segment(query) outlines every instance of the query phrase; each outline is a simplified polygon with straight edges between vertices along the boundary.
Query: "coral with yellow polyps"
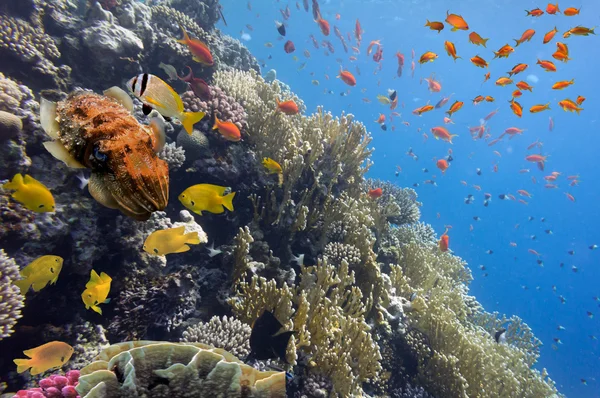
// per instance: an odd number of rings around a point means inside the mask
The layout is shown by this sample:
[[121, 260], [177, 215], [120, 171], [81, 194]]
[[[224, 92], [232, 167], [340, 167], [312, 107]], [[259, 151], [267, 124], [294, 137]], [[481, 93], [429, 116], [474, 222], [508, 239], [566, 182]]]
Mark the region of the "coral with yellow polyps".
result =
[[76, 390], [82, 398], [183, 397], [284, 398], [286, 394], [286, 381], [285, 372], [267, 371], [260, 371], [245, 364], [227, 351], [198, 343], [176, 343], [153, 341], [132, 341], [112, 345], [103, 350], [92, 363], [82, 369]]
[[169, 179], [167, 163], [157, 157], [155, 151], [160, 148], [160, 127], [156, 124], [149, 126], [141, 125], [131, 113], [132, 105], [130, 98], [118, 88], [117, 99], [85, 91], [72, 93], [67, 99], [55, 104], [42, 98], [40, 116], [43, 128], [54, 141], [43, 144], [53, 156], [62, 161], [69, 167], [90, 169], [92, 173], [88, 188], [95, 200], [107, 207], [119, 210], [128, 216], [138, 220], [147, 220], [152, 212], [162, 210], [167, 206]]

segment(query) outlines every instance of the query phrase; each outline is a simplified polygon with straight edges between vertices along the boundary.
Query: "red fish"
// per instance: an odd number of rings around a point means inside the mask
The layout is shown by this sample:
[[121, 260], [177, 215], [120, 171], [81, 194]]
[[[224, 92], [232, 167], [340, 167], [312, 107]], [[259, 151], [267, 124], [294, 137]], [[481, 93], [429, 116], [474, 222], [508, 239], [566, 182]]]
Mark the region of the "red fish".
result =
[[436, 166], [442, 171], [443, 175], [448, 168], [449, 166], [449, 163], [444, 159], [440, 159], [436, 162]]
[[373, 189], [370, 189], [368, 192], [369, 198], [370, 196], [373, 200], [374, 199], [381, 197], [383, 193], [382, 188], [377, 188]]
[[316, 21], [321, 31], [325, 36], [329, 36], [330, 32], [330, 27], [329, 22], [324, 19], [321, 18]]
[[297, 105], [293, 100], [289, 100], [282, 102], [280, 102], [278, 98], [276, 98], [277, 108], [280, 111], [287, 115], [294, 115], [299, 113], [299, 109]]
[[440, 251], [444, 252], [448, 251], [449, 247], [449, 236], [447, 235], [448, 229], [446, 229], [446, 230], [442, 236], [441, 236], [439, 241], [438, 244]]
[[341, 70], [338, 76], [336, 77], [340, 78], [345, 83], [350, 86], [355, 86], [356, 84], [356, 80], [352, 73], [346, 70]]
[[284, 51], [289, 54], [295, 51], [295, 48], [294, 43], [290, 40], [288, 40], [284, 45]]
[[357, 40], [359, 47], [362, 39], [362, 35], [363, 31], [362, 30], [361, 25], [358, 19], [356, 19], [355, 25], [355, 29], [354, 31], [356, 40]]
[[213, 130], [219, 129], [218, 130], [225, 139], [236, 142], [241, 140], [241, 134], [239, 129], [234, 123], [230, 122], [226, 122], [220, 121], [215, 114], [215, 124], [214, 122]]
[[204, 43], [197, 39], [191, 39], [183, 27], [180, 25], [183, 32], [183, 39], [177, 41], [182, 44], [186, 45], [193, 56], [193, 60], [207, 66], [212, 66], [214, 63], [212, 55], [208, 47]]
[[208, 101], [212, 98], [212, 94], [209, 86], [203, 79], [194, 77], [191, 67], [187, 66], [189, 70], [189, 74], [183, 77], [177, 76], [180, 80], [188, 83], [189, 86], [192, 90], [196, 96], [204, 101]]

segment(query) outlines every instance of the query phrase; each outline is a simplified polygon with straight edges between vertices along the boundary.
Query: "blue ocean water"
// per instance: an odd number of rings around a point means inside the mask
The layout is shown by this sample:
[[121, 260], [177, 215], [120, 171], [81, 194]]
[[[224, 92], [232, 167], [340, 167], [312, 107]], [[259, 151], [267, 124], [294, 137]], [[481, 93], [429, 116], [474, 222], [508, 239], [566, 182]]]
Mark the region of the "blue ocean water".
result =
[[[544, 343], [537, 367], [547, 369], [561, 392], [570, 397], [600, 397], [599, 342], [591, 337], [600, 337], [599, 320], [599, 251], [590, 250], [590, 245], [599, 244], [596, 175], [600, 84], [594, 67], [600, 60], [598, 36], [572, 36], [563, 40], [562, 33], [577, 25], [595, 27], [600, 17], [600, 2], [590, 0], [559, 4], [559, 8], [582, 7], [580, 16], [546, 15], [536, 18], [526, 16], [525, 9], [546, 8], [546, 3], [528, 1], [321, 1], [321, 15], [331, 23], [330, 40], [336, 51], [326, 57], [324, 48], [314, 49], [309, 35], [314, 35], [320, 43], [324, 38], [310, 12], [303, 11], [302, 2], [222, 0], [223, 12], [228, 25], [218, 24], [223, 31], [241, 40], [261, 62], [264, 74], [271, 68], [304, 100], [310, 113], [320, 105], [334, 114], [352, 113], [372, 131], [375, 163], [368, 176], [392, 181], [401, 186], [415, 187], [422, 202], [422, 220], [433, 225], [440, 235], [449, 224], [450, 248], [470, 264], [475, 279], [469, 288], [488, 311], [519, 315]], [[518, 99], [524, 108], [522, 119], [514, 115], [508, 105], [515, 86], [498, 87], [493, 82], [520, 62], [530, 66], [513, 80], [525, 80], [535, 88]], [[443, 113], [456, 99], [466, 103], [446, 127], [456, 136], [453, 145], [433, 139], [430, 128], [443, 125]], [[439, 34], [424, 27], [425, 21], [444, 21], [447, 9], [466, 18], [470, 30], [453, 32], [447, 27]], [[345, 53], [332, 27], [352, 36], [349, 46], [356, 45], [353, 31], [358, 17], [364, 32], [359, 54]], [[527, 28], [537, 32], [531, 41], [522, 44], [507, 58], [492, 60], [493, 52], [519, 38]], [[398, 90], [400, 116], [389, 122], [390, 110], [375, 99], [378, 94], [386, 95], [388, 89]], [[468, 127], [480, 125], [480, 120], [497, 108], [499, 112], [487, 122], [490, 139], [472, 140]], [[541, 153], [549, 156], [544, 172], [523, 158], [540, 151], [526, 148], [537, 140], [543, 142]], [[564, 112], [558, 105], [558, 101], [586, 96], [581, 114]], [[451, 101], [443, 108], [416, 117], [411, 110], [429, 103], [433, 104], [452, 93]], [[379, 40], [383, 48], [382, 70], [365, 51], [370, 41]], [[337, 59], [356, 76], [357, 86], [350, 89], [336, 77], [341, 67]], [[568, 44], [571, 61], [564, 63], [551, 59], [558, 41]], [[280, 20], [287, 5], [290, 12], [285, 40], [279, 40], [274, 20]], [[488, 147], [508, 126], [525, 129], [523, 134]], [[435, 159], [446, 157], [450, 148], [454, 159], [444, 175], [436, 168]], [[472, 30], [489, 39], [486, 48], [476, 46], [467, 41]], [[441, 93], [430, 93], [424, 80], [433, 74], [442, 85]], [[455, 62], [444, 51], [444, 40], [453, 42], [461, 59]], [[557, 72], [546, 72], [535, 63], [537, 59], [556, 61]], [[419, 65], [418, 58], [428, 50], [440, 55], [433, 63]], [[476, 68], [468, 59], [478, 54], [490, 63], [489, 69]], [[550, 89], [555, 82], [575, 78], [575, 84], [561, 91]], [[493, 103], [471, 104], [476, 95], [491, 95], [497, 100]], [[397, 51], [405, 55], [403, 77], [397, 77]], [[550, 110], [534, 114], [528, 112], [531, 105], [550, 103]], [[542, 44], [543, 35], [556, 27], [559, 32], [549, 44]], [[554, 188], [546, 188], [544, 177], [559, 172]], [[382, 112], [388, 117], [386, 132], [375, 121]], [[286, 54], [283, 48], [286, 39], [295, 43], [295, 53]], [[527, 203], [499, 199], [499, 194], [511, 194]], [[411, 79], [411, 51], [415, 50], [415, 73]], [[578, 175], [579, 186], [571, 186], [567, 176]], [[484, 192], [493, 195], [490, 205], [484, 208]], [[516, 190], [527, 190], [533, 197], [520, 197]], [[463, 203], [468, 194], [475, 196], [472, 204]], [[482, 85], [486, 71], [491, 72], [491, 79]], [[411, 147], [419, 160], [405, 154]], [[436, 186], [423, 183], [435, 176]], [[575, 203], [568, 199], [566, 192], [574, 196]], [[555, 126], [549, 131], [550, 116]], [[403, 170], [396, 177], [397, 165]]]

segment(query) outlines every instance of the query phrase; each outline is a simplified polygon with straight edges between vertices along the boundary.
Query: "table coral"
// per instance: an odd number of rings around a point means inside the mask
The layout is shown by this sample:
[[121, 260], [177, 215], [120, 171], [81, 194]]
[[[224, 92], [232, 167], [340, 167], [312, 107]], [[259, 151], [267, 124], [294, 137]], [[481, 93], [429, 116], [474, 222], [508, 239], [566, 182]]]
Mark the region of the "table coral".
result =
[[19, 267], [14, 260], [6, 255], [3, 249], [0, 249], [0, 340], [9, 336], [13, 333], [13, 328], [21, 317], [21, 310], [24, 305], [24, 297], [20, 292], [19, 288], [13, 283], [21, 278], [19, 271]]

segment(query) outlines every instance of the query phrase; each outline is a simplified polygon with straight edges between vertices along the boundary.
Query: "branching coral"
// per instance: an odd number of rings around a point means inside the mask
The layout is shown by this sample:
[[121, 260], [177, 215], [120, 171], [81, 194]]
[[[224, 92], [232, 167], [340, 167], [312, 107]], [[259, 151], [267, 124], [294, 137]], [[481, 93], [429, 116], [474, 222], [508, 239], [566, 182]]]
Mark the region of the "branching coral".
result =
[[200, 322], [193, 326], [188, 327], [183, 333], [182, 341], [185, 342], [201, 343], [211, 345], [217, 348], [221, 348], [231, 353], [239, 358], [246, 358], [250, 351], [249, 339], [251, 332], [250, 326], [232, 317], [222, 317], [214, 316], [207, 322]]
[[239, 129], [243, 131], [247, 130], [247, 115], [243, 107], [232, 97], [226, 94], [221, 88], [214, 86], [210, 88], [211, 94], [211, 99], [206, 101], [201, 100], [191, 91], [184, 92], [181, 96], [185, 109], [194, 112], [202, 111], [210, 115], [214, 114], [222, 121], [226, 121], [234, 123]]
[[21, 317], [21, 310], [23, 306], [24, 298], [19, 289], [14, 282], [20, 279], [19, 268], [15, 261], [6, 255], [3, 249], [0, 249], [0, 340], [9, 336], [12, 334], [14, 326]]
[[417, 201], [417, 193], [411, 188], [402, 188], [390, 182], [379, 180], [368, 179], [366, 182], [368, 189], [378, 188], [382, 188], [383, 194], [377, 201], [380, 207], [382, 213], [391, 224], [399, 225], [416, 223], [420, 217], [420, 209], [421, 203]]
[[162, 150], [158, 153], [158, 157], [166, 161], [169, 167], [169, 171], [177, 171], [185, 162], [186, 158], [184, 149], [175, 143], [169, 143], [164, 146]]

